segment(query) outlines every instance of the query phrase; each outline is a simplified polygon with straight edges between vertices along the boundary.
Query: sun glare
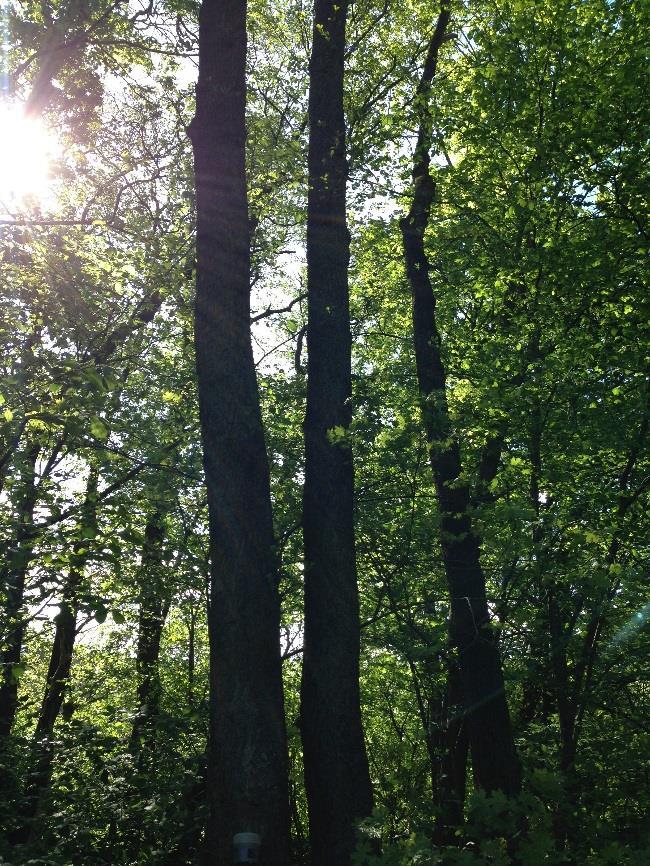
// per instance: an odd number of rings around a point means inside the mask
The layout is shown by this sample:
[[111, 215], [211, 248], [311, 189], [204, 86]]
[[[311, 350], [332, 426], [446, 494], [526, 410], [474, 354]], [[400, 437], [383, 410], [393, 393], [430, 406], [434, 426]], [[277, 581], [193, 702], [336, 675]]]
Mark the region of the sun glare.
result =
[[26, 117], [20, 106], [10, 105], [0, 105], [0, 203], [5, 210], [31, 203], [41, 204], [48, 196], [51, 186], [50, 166], [55, 149], [55, 142], [40, 120]]

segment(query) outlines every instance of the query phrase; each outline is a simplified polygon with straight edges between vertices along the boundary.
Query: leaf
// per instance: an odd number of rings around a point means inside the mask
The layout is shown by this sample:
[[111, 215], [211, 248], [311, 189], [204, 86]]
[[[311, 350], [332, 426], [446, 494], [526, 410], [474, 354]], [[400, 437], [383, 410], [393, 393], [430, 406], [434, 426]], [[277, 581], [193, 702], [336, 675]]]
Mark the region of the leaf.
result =
[[101, 441], [106, 441], [109, 435], [109, 431], [105, 423], [99, 418], [96, 417], [91, 420], [90, 429], [92, 435]]
[[96, 371], [92, 370], [86, 370], [84, 374], [87, 381], [97, 393], [104, 393], [106, 389], [105, 384], [102, 378]]
[[328, 440], [331, 445], [344, 445], [348, 443], [349, 431], [341, 425], [337, 425], [327, 430], [327, 436]]
[[11, 668], [11, 679], [14, 684], [18, 684], [21, 678], [26, 670], [26, 662], [20, 662], [15, 664]]

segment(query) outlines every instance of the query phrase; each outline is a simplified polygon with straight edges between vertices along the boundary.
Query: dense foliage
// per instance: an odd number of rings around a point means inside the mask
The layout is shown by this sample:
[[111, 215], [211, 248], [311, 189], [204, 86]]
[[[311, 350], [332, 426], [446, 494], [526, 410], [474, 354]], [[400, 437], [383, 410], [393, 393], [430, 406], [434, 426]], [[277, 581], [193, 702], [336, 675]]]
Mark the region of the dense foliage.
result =
[[[376, 808], [365, 829], [358, 862], [384, 864], [630, 864], [650, 861], [650, 768], [647, 575], [650, 564], [650, 384], [647, 202], [650, 189], [650, 5], [642, 0], [472, 0], [454, 4], [430, 94], [417, 89], [438, 10], [425, 3], [361, 0], [349, 9], [346, 79], [353, 354], [353, 422], [330, 435], [355, 454], [357, 554], [362, 624], [362, 711]], [[193, 114], [198, 4], [189, 0], [123, 3], [51, 0], [2, 5], [10, 102], [27, 103], [57, 141], [47, 197], [11, 198], [0, 189], [0, 531], [1, 539], [0, 864], [42, 866], [200, 863], [205, 822], [205, 759], [208, 724], [208, 533], [193, 355], [194, 189], [187, 127]], [[302, 769], [299, 695], [302, 637], [302, 543], [303, 427], [307, 357], [304, 279], [308, 68], [312, 11], [296, 0], [249, 3], [248, 175], [252, 262], [252, 332], [269, 457], [280, 582], [294, 862], [307, 862], [308, 832]], [[450, 683], [455, 659], [448, 637], [449, 600], [440, 550], [439, 513], [422, 424], [400, 221], [410, 205], [412, 156], [424, 98], [432, 120], [434, 197], [425, 238], [447, 379], [451, 433], [459, 442], [500, 651], [524, 785], [516, 801], [475, 790], [471, 766], [463, 762], [464, 822], [452, 836], [436, 837], [449, 741], [460, 707]]]

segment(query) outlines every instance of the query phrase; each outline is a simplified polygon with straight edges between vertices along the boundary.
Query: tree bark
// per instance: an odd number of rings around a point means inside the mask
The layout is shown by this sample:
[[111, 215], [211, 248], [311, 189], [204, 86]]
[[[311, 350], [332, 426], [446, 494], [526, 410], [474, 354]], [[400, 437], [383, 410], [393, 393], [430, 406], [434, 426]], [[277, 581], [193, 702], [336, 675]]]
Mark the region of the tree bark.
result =
[[162, 559], [165, 534], [165, 514], [162, 506], [158, 506], [150, 515], [146, 523], [140, 577], [139, 622], [136, 662], [137, 676], [137, 711], [132, 729], [130, 747], [132, 754], [152, 756], [155, 748], [155, 729], [159, 714], [161, 691], [159, 673], [159, 658], [162, 633], [169, 606], [171, 594], [162, 571]]
[[445, 707], [446, 718], [445, 723], [443, 753], [437, 787], [437, 799], [438, 811], [434, 836], [434, 840], [437, 845], [447, 845], [459, 841], [454, 832], [464, 824], [464, 806], [466, 795], [466, 779], [469, 744], [467, 726], [463, 712], [463, 693], [459, 667], [455, 659], [450, 659], [448, 663], [447, 688]]
[[312, 857], [314, 866], [345, 866], [356, 844], [355, 824], [372, 812], [372, 794], [360, 712], [359, 671], [360, 630], [354, 531], [354, 485], [352, 452], [348, 438], [351, 419], [351, 345], [348, 280], [350, 238], [346, 222], [346, 192], [347, 170], [343, 100], [345, 34], [347, 2], [316, 0], [310, 65], [307, 254], [308, 278], [308, 374], [305, 428], [305, 476], [303, 510], [305, 569], [305, 631], [301, 696], [301, 723]]
[[79, 524], [81, 538], [74, 543], [71, 564], [63, 590], [60, 611], [56, 619], [55, 637], [49, 665], [46, 690], [37, 722], [35, 737], [37, 742], [50, 738], [62, 704], [70, 673], [76, 634], [76, 624], [79, 605], [79, 591], [83, 578], [88, 555], [89, 540], [88, 533], [96, 530], [96, 501], [98, 474], [95, 469], [91, 469], [87, 485], [86, 497]]
[[96, 469], [91, 469], [87, 485], [87, 491], [78, 526], [79, 536], [73, 545], [70, 567], [63, 587], [60, 611], [56, 618], [55, 635], [49, 665], [45, 691], [38, 718], [33, 741], [33, 768], [22, 811], [22, 823], [12, 838], [15, 844], [35, 839], [39, 831], [38, 815], [42, 798], [50, 784], [54, 755], [53, 732], [68, 686], [77, 631], [76, 627], [79, 604], [79, 591], [83, 580], [89, 545], [88, 530], [94, 531], [96, 526], [96, 500], [98, 476]]
[[269, 472], [250, 335], [250, 257], [245, 164], [246, 36], [246, 0], [203, 0], [199, 20], [199, 77], [196, 92], [196, 114], [189, 131], [194, 151], [197, 203], [197, 288], [195, 314], [195, 340], [200, 413], [209, 514], [211, 566], [210, 602], [208, 615], [211, 666], [210, 697], [211, 720], [208, 782], [211, 810], [207, 831], [208, 863], [223, 866], [232, 862], [232, 836], [239, 831], [258, 832], [262, 837], [261, 861], [272, 866], [287, 864], [289, 828], [287, 763], [279, 636], [280, 612], [271, 507]]
[[481, 567], [479, 543], [472, 526], [469, 489], [463, 478], [459, 444], [452, 430], [446, 397], [446, 371], [441, 352], [441, 339], [436, 320], [436, 299], [429, 275], [430, 265], [425, 248], [424, 238], [435, 194], [435, 184], [429, 170], [432, 127], [429, 99], [439, 52], [450, 16], [448, 4], [445, 0], [430, 42], [424, 69], [416, 96], [419, 126], [413, 165], [413, 199], [408, 213], [401, 223], [407, 277], [411, 290], [416, 365], [422, 416], [429, 446], [429, 456], [440, 514], [440, 540], [451, 604], [450, 633], [458, 653], [474, 775], [477, 785], [487, 791], [500, 790], [512, 797], [520, 790], [520, 767], [515, 750], [498, 648], [491, 628], [484, 575]]
[[23, 608], [26, 576], [32, 556], [34, 541], [33, 517], [37, 494], [35, 468], [40, 450], [39, 445], [32, 445], [26, 452], [21, 473], [23, 486], [22, 496], [18, 505], [17, 526], [13, 544], [8, 551], [7, 562], [3, 568], [2, 583], [6, 598], [1, 638], [2, 656], [2, 676], [0, 688], [0, 740], [11, 733], [18, 705], [18, 666], [21, 662], [22, 648], [25, 630], [25, 616]]

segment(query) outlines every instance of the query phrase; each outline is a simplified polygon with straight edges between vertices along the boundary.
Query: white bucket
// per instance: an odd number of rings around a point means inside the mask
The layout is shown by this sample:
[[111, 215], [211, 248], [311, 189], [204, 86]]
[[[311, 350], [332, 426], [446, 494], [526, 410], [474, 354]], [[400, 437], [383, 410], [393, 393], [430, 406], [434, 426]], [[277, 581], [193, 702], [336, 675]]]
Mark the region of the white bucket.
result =
[[259, 861], [259, 850], [261, 842], [261, 838], [258, 834], [245, 832], [236, 834], [233, 838], [234, 854], [234, 862], [237, 864], [257, 864]]

